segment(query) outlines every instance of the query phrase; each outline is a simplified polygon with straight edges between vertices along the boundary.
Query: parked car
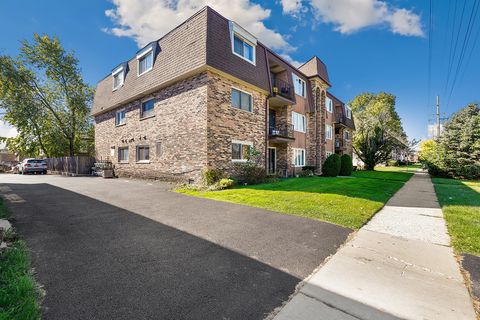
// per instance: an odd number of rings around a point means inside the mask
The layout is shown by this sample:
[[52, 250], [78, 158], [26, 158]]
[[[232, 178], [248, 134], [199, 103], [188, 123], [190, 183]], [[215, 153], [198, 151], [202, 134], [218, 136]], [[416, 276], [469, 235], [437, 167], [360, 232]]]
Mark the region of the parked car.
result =
[[43, 160], [39, 159], [29, 158], [30, 159], [25, 159], [21, 162], [19, 170], [21, 174], [34, 173], [38, 173], [47, 174], [47, 163]]

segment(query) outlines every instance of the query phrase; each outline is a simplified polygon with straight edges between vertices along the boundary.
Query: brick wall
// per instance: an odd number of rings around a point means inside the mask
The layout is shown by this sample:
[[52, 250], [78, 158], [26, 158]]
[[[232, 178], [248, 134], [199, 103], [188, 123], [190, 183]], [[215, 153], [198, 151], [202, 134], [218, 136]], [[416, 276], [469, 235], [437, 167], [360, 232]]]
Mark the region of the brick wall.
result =
[[[206, 72], [193, 77], [156, 92], [149, 96], [155, 99], [154, 116], [146, 119], [140, 120], [140, 105], [145, 99], [134, 101], [126, 105], [95, 117], [95, 128], [96, 154], [97, 158], [108, 159], [112, 160], [115, 165], [115, 173], [120, 176], [131, 176], [149, 178], [174, 179], [186, 180], [190, 178], [199, 179], [201, 170], [207, 165], [207, 128], [207, 90], [208, 76]], [[136, 145], [148, 145], [150, 149], [150, 163], [136, 163]], [[129, 147], [129, 163], [118, 163], [118, 147]], [[126, 125], [115, 126], [115, 112], [123, 108], [126, 110]], [[161, 144], [161, 151], [157, 156], [157, 143]], [[111, 156], [111, 147], [114, 147], [114, 156]]]
[[[265, 152], [266, 130], [265, 116], [266, 108], [265, 104], [266, 100], [266, 94], [260, 92], [250, 87], [247, 87], [237, 82], [213, 73], [208, 73], [208, 123], [207, 127], [208, 135], [208, 166], [228, 171], [231, 169], [232, 163], [231, 151], [232, 145], [232, 140], [247, 141], [252, 142], [255, 148], [262, 153], [260, 165], [265, 166]], [[232, 87], [242, 90], [249, 93], [253, 96], [253, 108], [252, 112], [237, 109], [232, 106], [231, 101], [231, 93]]]

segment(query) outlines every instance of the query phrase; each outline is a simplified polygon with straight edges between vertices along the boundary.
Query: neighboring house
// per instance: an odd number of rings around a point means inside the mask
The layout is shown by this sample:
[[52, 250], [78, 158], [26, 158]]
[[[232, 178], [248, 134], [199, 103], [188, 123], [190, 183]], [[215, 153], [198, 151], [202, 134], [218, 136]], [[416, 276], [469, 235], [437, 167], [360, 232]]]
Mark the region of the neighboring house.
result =
[[8, 164], [15, 163], [17, 160], [17, 156], [6, 149], [0, 149], [0, 164]]
[[347, 154], [353, 157], [353, 150], [352, 141], [355, 128], [352, 110], [340, 100], [330, 93], [327, 93], [327, 98], [331, 100], [333, 104], [335, 112], [334, 130], [335, 134], [335, 139], [334, 143], [335, 149], [335, 153], [340, 155]]
[[119, 65], [106, 77], [98, 83], [92, 113], [95, 118], [96, 158], [109, 159], [114, 163], [117, 175], [155, 178], [199, 179], [202, 170], [208, 167], [229, 171], [235, 162], [245, 162], [250, 147], [260, 151], [262, 164], [271, 174], [293, 175], [306, 165], [316, 166], [321, 173], [321, 166], [328, 154], [335, 152], [335, 128], [344, 125], [336, 122], [336, 104], [327, 105], [327, 90], [330, 86], [327, 70], [323, 62], [316, 57], [296, 69], [233, 21], [229, 21], [209, 7], [205, 7], [159, 40], [152, 42], [137, 52], [135, 57]]

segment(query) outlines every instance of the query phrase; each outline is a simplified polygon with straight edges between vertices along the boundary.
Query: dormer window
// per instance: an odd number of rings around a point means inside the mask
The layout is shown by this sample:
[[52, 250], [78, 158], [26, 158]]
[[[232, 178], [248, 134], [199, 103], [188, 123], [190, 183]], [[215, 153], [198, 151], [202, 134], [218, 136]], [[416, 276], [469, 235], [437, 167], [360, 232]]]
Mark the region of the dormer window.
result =
[[256, 63], [256, 47], [257, 41], [255, 37], [254, 37], [244, 29], [235, 23], [231, 21], [229, 25], [230, 29], [232, 50], [233, 54], [255, 65]]
[[124, 82], [124, 68], [125, 67], [121, 66], [120, 67], [116, 69], [112, 72], [113, 82], [113, 88], [112, 90], [114, 91], [123, 86]]
[[137, 55], [138, 67], [138, 76], [140, 76], [151, 70], [153, 67], [153, 50], [151, 46], [147, 47], [143, 50]]
[[292, 78], [294, 86], [294, 90], [297, 95], [304, 97], [306, 97], [306, 84], [304, 80], [299, 77], [295, 74], [292, 73]]

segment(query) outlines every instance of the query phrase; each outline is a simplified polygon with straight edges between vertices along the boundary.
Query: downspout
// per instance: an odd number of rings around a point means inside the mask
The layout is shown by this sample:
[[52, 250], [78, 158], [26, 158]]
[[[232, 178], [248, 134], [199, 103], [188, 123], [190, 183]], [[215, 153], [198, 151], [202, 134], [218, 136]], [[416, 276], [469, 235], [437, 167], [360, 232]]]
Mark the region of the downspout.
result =
[[271, 79], [267, 54], [267, 51], [264, 47], [264, 55], [266, 67], [268, 81], [269, 89], [269, 93], [266, 97], [265, 106], [265, 129], [266, 127], [265, 134], [265, 168], [268, 173], [268, 160], [269, 162], [268, 155], [269, 157], [268, 150], [268, 145], [269, 125], [268, 121], [269, 107], [269, 98], [271, 97], [272, 87]]

